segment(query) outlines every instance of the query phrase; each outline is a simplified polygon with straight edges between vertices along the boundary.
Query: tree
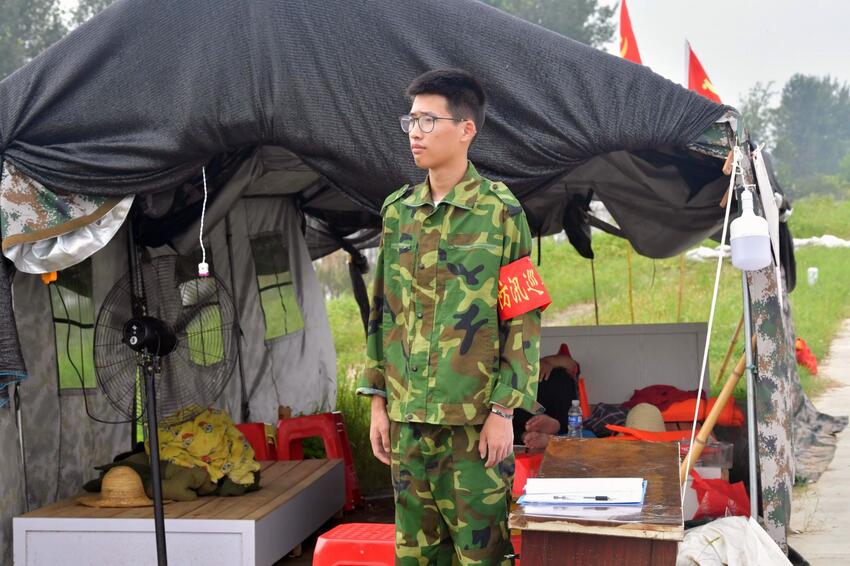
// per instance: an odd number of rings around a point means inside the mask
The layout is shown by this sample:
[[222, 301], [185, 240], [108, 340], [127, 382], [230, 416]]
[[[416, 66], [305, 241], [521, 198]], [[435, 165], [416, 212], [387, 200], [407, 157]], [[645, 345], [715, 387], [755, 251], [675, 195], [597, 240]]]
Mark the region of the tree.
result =
[[740, 110], [745, 124], [750, 134], [750, 139], [757, 143], [765, 143], [768, 147], [773, 148], [773, 123], [775, 108], [771, 108], [772, 97], [776, 94], [773, 88], [773, 82], [763, 83], [757, 82], [742, 98]]
[[79, 0], [76, 7], [72, 11], [72, 19], [75, 24], [79, 25], [109, 6], [114, 0]]
[[600, 6], [598, 0], [482, 0], [486, 3], [525, 20], [534, 23], [570, 38], [594, 47], [599, 47], [614, 39], [616, 6]]
[[850, 152], [850, 88], [829, 77], [818, 77], [796, 74], [787, 82], [782, 91], [780, 104], [776, 111], [774, 120], [776, 143], [775, 155], [780, 165], [780, 170], [793, 184], [812, 187], [811, 179], [820, 176], [832, 176], [839, 173], [841, 160]]
[[63, 21], [63, 14], [60, 0], [3, 0], [0, 22], [0, 79], [4, 78], [26, 63], [63, 36], [68, 31]]

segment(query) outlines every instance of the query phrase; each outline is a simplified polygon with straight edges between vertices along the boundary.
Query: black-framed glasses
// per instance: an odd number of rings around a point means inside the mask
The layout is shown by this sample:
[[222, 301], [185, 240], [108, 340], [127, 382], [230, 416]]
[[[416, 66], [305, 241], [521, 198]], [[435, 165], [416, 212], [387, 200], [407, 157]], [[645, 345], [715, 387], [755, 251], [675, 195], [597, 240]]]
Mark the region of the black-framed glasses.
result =
[[424, 114], [419, 116], [412, 116], [408, 114], [400, 116], [399, 119], [402, 131], [408, 134], [417, 123], [421, 132], [426, 133], [432, 132], [436, 124], [436, 120], [448, 120], [456, 122], [462, 122], [467, 120], [462, 118], [446, 117], [433, 116], [428, 114]]

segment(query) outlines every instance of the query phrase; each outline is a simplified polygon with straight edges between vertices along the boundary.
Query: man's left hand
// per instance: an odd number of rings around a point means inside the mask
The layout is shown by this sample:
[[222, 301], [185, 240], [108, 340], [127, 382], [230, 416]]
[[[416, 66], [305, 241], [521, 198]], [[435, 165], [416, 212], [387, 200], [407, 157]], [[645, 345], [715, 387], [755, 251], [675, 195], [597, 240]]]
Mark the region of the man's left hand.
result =
[[489, 468], [495, 466], [510, 454], [513, 448], [513, 430], [512, 421], [491, 412], [487, 418], [481, 431], [479, 443], [479, 452], [482, 459], [487, 458], [485, 466]]

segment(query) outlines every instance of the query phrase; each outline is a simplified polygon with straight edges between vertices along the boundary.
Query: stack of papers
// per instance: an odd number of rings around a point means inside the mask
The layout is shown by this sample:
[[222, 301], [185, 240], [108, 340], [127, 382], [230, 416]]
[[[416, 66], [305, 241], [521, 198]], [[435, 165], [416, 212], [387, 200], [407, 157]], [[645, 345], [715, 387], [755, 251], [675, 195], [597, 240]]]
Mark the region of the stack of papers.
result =
[[525, 494], [517, 500], [527, 514], [546, 516], [560, 516], [587, 519], [609, 519], [615, 517], [639, 513], [644, 500], [647, 482], [642, 478], [529, 478], [525, 488]]

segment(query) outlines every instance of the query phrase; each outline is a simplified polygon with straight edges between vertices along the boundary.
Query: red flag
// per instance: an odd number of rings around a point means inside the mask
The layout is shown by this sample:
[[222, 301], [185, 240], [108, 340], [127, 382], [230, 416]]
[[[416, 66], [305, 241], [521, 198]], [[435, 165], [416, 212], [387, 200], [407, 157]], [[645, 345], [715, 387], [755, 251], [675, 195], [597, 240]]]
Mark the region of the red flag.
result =
[[722, 103], [719, 95], [700, 62], [691, 47], [689, 43], [686, 43], [687, 48], [688, 68], [688, 88], [718, 103]]
[[642, 64], [642, 62], [628, 12], [626, 0], [622, 0], [621, 4], [620, 21], [620, 56], [635, 63]]

